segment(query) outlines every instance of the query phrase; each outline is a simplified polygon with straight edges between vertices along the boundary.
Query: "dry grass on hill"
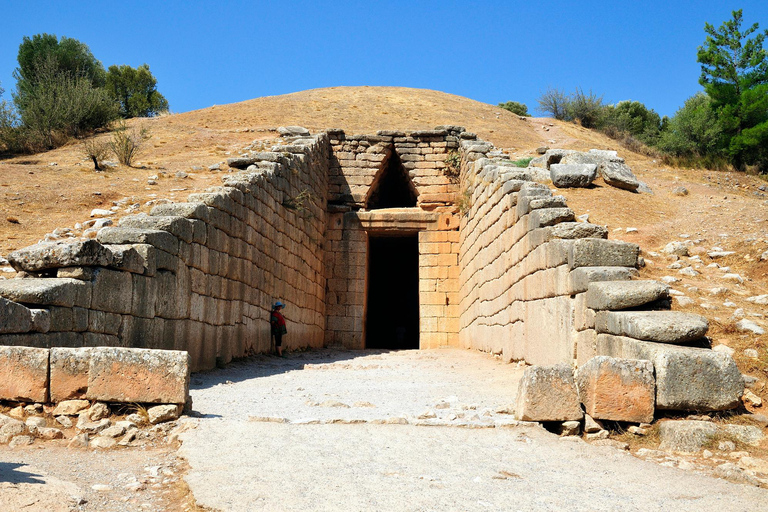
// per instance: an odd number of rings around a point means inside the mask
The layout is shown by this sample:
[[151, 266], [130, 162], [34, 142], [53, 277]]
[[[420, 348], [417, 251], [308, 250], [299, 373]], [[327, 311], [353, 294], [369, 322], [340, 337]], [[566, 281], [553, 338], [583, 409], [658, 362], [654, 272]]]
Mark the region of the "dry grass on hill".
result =
[[[189, 192], [218, 184], [221, 173], [208, 171], [208, 165], [225, 160], [256, 139], [268, 142], [278, 136], [274, 130], [279, 125], [303, 125], [314, 132], [327, 128], [343, 128], [349, 133], [373, 133], [381, 129], [428, 129], [441, 124], [461, 125], [516, 157], [533, 156], [535, 148], [543, 145], [584, 150], [592, 148], [619, 150], [638, 177], [654, 190], [654, 194], [634, 194], [607, 186], [598, 179], [593, 188], [561, 190], [577, 214], [589, 213], [591, 222], [608, 225], [612, 237], [641, 244], [649, 264], [642, 272], [643, 277], [678, 276], [677, 271], [665, 268], [672, 262], [665, 257], [647, 255], [684, 234], [701, 241], [694, 247], [707, 265], [710, 261], [704, 251], [716, 245], [738, 253], [722, 263], [746, 279], [744, 284], [722, 283], [722, 271], [703, 268], [701, 277], [685, 278], [676, 286], [696, 301], [685, 309], [701, 313], [712, 320], [715, 343], [725, 343], [737, 349], [755, 346], [761, 349], [759, 361], [745, 358], [740, 350], [735, 356], [743, 368], [768, 381], [768, 335], [756, 336], [732, 332], [731, 308], [722, 304], [729, 299], [750, 314], [762, 308], [743, 301], [747, 296], [768, 293], [768, 261], [759, 262], [759, 255], [768, 249], [768, 198], [756, 187], [767, 184], [758, 178], [741, 174], [687, 169], [670, 169], [652, 158], [630, 152], [602, 134], [567, 123], [539, 118], [524, 119], [497, 107], [437, 91], [390, 87], [336, 87], [256, 99], [158, 118], [131, 121], [149, 128], [152, 135], [146, 152], [138, 157], [142, 168], [122, 167], [98, 174], [83, 155], [78, 141], [50, 152], [0, 161], [0, 254], [34, 243], [56, 227], [70, 227], [87, 219], [92, 208], [110, 208], [114, 202], [127, 197], [147, 211], [146, 203], [157, 198], [184, 200]], [[725, 296], [710, 296], [709, 289], [724, 286], [730, 289]], [[690, 194], [681, 198], [671, 192], [677, 185], [687, 188]], [[149, 176], [158, 176], [156, 185], [146, 184]], [[187, 178], [174, 177], [177, 170], [189, 173]], [[628, 227], [638, 231], [626, 233]]]

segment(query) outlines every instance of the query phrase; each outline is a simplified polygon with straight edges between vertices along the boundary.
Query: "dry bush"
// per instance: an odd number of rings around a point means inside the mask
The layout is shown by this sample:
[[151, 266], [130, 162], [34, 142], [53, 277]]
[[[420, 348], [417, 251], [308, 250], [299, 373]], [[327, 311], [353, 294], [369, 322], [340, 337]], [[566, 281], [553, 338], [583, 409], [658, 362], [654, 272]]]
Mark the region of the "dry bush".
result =
[[113, 130], [112, 138], [109, 142], [109, 146], [116, 156], [121, 164], [125, 165], [130, 167], [134, 159], [143, 148], [146, 142], [150, 137], [149, 131], [143, 127], [139, 128], [135, 126], [128, 128], [124, 121], [120, 121]]
[[90, 159], [93, 161], [95, 170], [99, 171], [103, 170], [100, 164], [107, 158], [110, 153], [111, 149], [109, 141], [102, 139], [91, 138], [84, 141], [83, 142], [82, 152], [85, 157]]

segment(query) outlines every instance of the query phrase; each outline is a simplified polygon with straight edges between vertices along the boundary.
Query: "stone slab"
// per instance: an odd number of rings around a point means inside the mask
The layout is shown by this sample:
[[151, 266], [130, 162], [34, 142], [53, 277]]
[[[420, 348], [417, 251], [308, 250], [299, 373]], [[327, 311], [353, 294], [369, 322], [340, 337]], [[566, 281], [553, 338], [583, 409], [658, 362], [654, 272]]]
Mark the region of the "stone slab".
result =
[[18, 303], [60, 306], [70, 307], [75, 306], [90, 307], [90, 289], [88, 284], [77, 279], [59, 278], [28, 278], [26, 279], [13, 279], [0, 281], [0, 296]]
[[190, 355], [184, 351], [120, 348], [99, 348], [94, 350], [91, 356], [89, 368], [87, 398], [92, 400], [122, 402], [184, 404], [189, 391], [190, 367]]
[[22, 333], [29, 332], [32, 328], [32, 314], [30, 309], [7, 299], [0, 297], [0, 333]]
[[99, 231], [96, 239], [103, 244], [148, 244], [173, 255], [178, 255], [179, 242], [177, 238], [169, 232], [161, 230], [124, 227], [106, 227]]
[[49, 269], [78, 266], [105, 266], [110, 264], [112, 260], [112, 253], [95, 240], [76, 240], [78, 241], [54, 242], [42, 242], [10, 253], [7, 258], [11, 265], [18, 271], [37, 272]]
[[584, 238], [576, 241], [569, 251], [569, 267], [572, 269], [580, 267], [609, 266], [637, 267], [637, 258], [639, 254], [639, 246], [631, 243], [616, 241], [612, 241], [595, 238]]
[[605, 162], [598, 165], [598, 173], [608, 185], [618, 188], [631, 191], [636, 191], [640, 184], [630, 168], [625, 163], [619, 162]]
[[50, 397], [52, 402], [56, 403], [67, 400], [85, 398], [88, 384], [88, 374], [90, 362], [91, 348], [73, 348], [55, 347], [50, 349]]
[[597, 267], [580, 267], [572, 270], [569, 275], [569, 287], [572, 293], [577, 293], [586, 292], [590, 283], [594, 282], [613, 281], [628, 281], [638, 274], [636, 270], [628, 267], [614, 267], [601, 266]]
[[44, 403], [48, 401], [48, 393], [49, 375], [48, 370], [49, 350], [43, 348], [0, 346], [0, 399], [12, 401], [39, 402]]
[[732, 409], [739, 406], [744, 387], [741, 373], [730, 355], [707, 349], [649, 342], [607, 334], [598, 334], [597, 339], [597, 354], [632, 359], [643, 359], [653, 362], [656, 376], [656, 408], [662, 410], [697, 411], [716, 411]]
[[527, 368], [519, 385], [516, 413], [517, 419], [527, 421], [564, 421], [581, 420], [583, 415], [578, 398], [578, 393], [571, 366], [566, 364], [548, 366], [532, 366]]
[[638, 280], [634, 281], [613, 281], [591, 282], [587, 288], [586, 303], [587, 307], [596, 310], [619, 310], [642, 306], [668, 297], [669, 289], [668, 285], [660, 282], [648, 280]]
[[688, 453], [694, 453], [699, 452], [712, 440], [718, 435], [718, 427], [713, 423], [708, 421], [690, 420], [672, 420], [659, 423], [660, 449], [666, 451]]
[[623, 359], [606, 356], [596, 356], [578, 369], [575, 376], [581, 402], [584, 404], [586, 414], [597, 419], [640, 423], [651, 422], [654, 416], [655, 404], [655, 383], [653, 366], [651, 361]]
[[627, 312], [599, 311], [596, 317], [595, 327], [598, 332], [611, 334], [643, 340], [663, 343], [682, 344], [699, 339], [706, 335], [708, 328], [708, 322], [706, 318], [696, 314], [671, 311], [631, 311]]
[[597, 166], [594, 164], [552, 164], [550, 167], [550, 175], [554, 186], [560, 188], [581, 188], [589, 186], [596, 177], [597, 173]]

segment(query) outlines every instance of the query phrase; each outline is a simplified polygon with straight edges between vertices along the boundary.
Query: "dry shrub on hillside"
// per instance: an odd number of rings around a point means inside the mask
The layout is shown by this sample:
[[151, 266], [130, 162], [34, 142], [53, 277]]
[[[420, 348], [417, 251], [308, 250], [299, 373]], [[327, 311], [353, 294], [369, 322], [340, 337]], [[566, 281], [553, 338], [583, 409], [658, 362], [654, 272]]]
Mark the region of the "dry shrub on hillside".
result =
[[92, 160], [96, 171], [101, 171], [102, 169], [100, 164], [106, 159], [110, 153], [111, 149], [109, 141], [102, 139], [91, 138], [84, 141], [82, 151], [84, 156]]
[[150, 137], [149, 130], [143, 127], [139, 128], [135, 126], [128, 128], [124, 121], [120, 121], [114, 129], [109, 145], [121, 164], [125, 165], [130, 167], [134, 159], [143, 148], [146, 142]]

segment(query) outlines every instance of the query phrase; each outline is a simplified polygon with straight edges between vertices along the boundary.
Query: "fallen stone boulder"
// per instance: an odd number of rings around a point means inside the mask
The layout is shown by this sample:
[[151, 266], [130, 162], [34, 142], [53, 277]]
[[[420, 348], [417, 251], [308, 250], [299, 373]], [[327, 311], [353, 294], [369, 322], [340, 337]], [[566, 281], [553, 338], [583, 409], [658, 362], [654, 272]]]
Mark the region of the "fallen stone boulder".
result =
[[589, 186], [596, 177], [597, 167], [595, 164], [554, 164], [550, 166], [550, 176], [555, 187], [562, 188], [583, 188]]
[[109, 402], [122, 402], [184, 404], [188, 397], [190, 373], [190, 356], [186, 351], [179, 351], [121, 348], [99, 348], [92, 351], [88, 372], [88, 386], [85, 398]]
[[579, 402], [577, 390], [571, 366], [566, 364], [549, 366], [533, 366], [526, 368], [518, 389], [516, 413], [516, 418], [525, 421], [557, 421], [561, 422], [566, 421], [581, 420], [583, 415]]
[[708, 421], [688, 420], [672, 420], [670, 421], [664, 421], [659, 424], [660, 446], [661, 450], [674, 452], [693, 453], [699, 452], [718, 435], [718, 427], [713, 423]]
[[707, 349], [642, 341], [626, 337], [607, 334], [597, 334], [596, 354], [629, 359], [642, 359], [651, 361], [654, 365], [656, 380], [656, 408], [660, 410], [701, 411], [718, 411], [731, 409], [739, 406], [744, 389], [744, 382], [738, 368], [730, 355]]
[[112, 253], [95, 240], [79, 241], [53, 242], [43, 242], [11, 252], [7, 258], [13, 268], [18, 271], [37, 272], [49, 269], [77, 266], [108, 266], [112, 261]]
[[652, 363], [650, 361], [622, 359], [605, 356], [595, 356], [576, 371], [576, 380], [580, 399], [584, 406], [586, 414], [596, 419], [642, 423], [651, 422], [654, 416], [655, 402], [655, 382]]
[[48, 386], [49, 380], [48, 369], [49, 349], [39, 348], [7, 346], [0, 346], [0, 400], [46, 403], [48, 399]]
[[635, 281], [613, 281], [591, 282], [587, 290], [586, 301], [587, 307], [596, 310], [619, 310], [646, 305], [655, 301], [668, 298], [669, 294], [669, 288], [666, 284], [649, 280], [637, 280]]
[[597, 171], [598, 173], [608, 185], [618, 188], [631, 191], [636, 191], [640, 184], [630, 169], [626, 164], [618, 162], [606, 162], [599, 165]]
[[636, 339], [664, 343], [681, 344], [702, 338], [708, 332], [708, 322], [706, 318], [696, 314], [670, 311], [623, 311], [619, 312], [609, 311], [601, 311], [596, 314], [595, 327], [598, 332], [630, 337]]

